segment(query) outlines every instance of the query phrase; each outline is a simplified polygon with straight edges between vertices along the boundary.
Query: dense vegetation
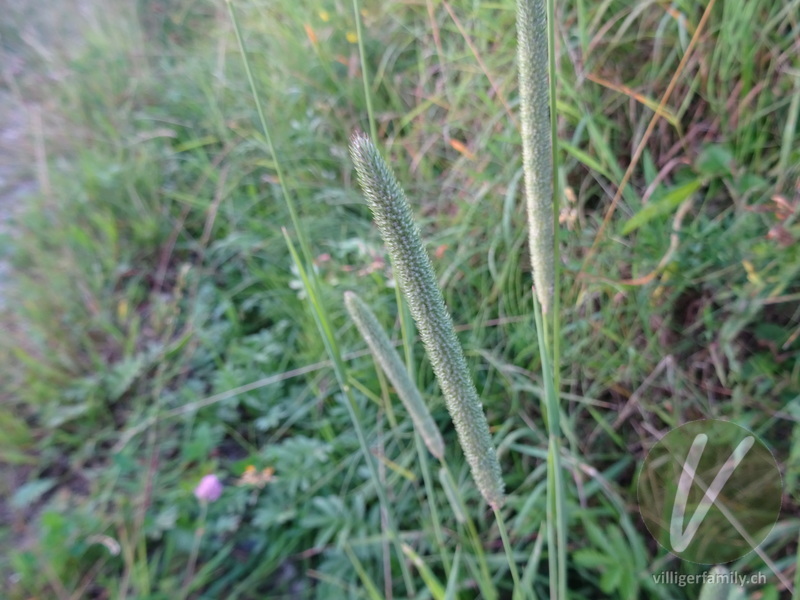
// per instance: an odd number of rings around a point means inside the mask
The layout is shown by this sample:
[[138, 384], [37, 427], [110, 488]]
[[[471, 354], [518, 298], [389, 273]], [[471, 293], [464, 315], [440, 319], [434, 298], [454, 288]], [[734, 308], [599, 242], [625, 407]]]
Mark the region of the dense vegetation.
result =
[[[3, 153], [5, 186], [36, 179], [38, 192], [14, 210], [1, 242], [12, 273], [1, 289], [4, 338], [0, 343], [3, 584], [7, 598], [313, 598], [409, 596], [379, 502], [303, 283], [284, 239], [295, 236], [261, 128], [225, 3], [208, 0], [61, 0], [44, 12], [27, 3], [7, 3], [0, 18], [3, 104], [26, 118], [26, 134]], [[729, 2], [571, 1], [557, 4], [559, 175], [561, 186], [561, 404], [569, 514], [569, 582], [573, 598], [695, 598], [699, 587], [655, 584], [652, 574], [670, 568], [692, 575], [708, 568], [677, 560], [652, 540], [637, 514], [636, 469], [655, 439], [676, 425], [700, 418], [730, 419], [756, 432], [770, 446], [783, 473], [783, 514], [762, 548], [774, 563], [771, 568], [754, 552], [730, 566], [743, 573], [764, 572], [769, 583], [748, 590], [753, 598], [778, 598], [796, 576], [800, 512], [800, 197], [798, 0]], [[540, 413], [541, 375], [534, 324], [521, 165], [513, 2], [365, 2], [359, 10], [379, 145], [408, 193], [461, 338], [499, 453], [508, 499], [503, 509], [516, 563], [540, 598], [549, 594], [544, 544], [546, 429]], [[395, 340], [402, 338], [391, 267], [354, 178], [347, 142], [355, 130], [369, 130], [355, 17], [349, 2], [235, 1], [278, 159], [313, 252], [321, 296], [344, 354], [346, 373], [419, 598], [436, 596], [457, 563], [460, 598], [473, 598], [494, 586], [509, 598], [511, 586], [500, 532], [473, 484], [420, 342], [400, 349], [444, 436], [450, 482], [424, 450], [408, 416], [345, 313], [344, 291], [357, 290]], [[209, 473], [224, 483], [220, 499], [200, 502], [192, 492]], [[633, 160], [636, 164], [618, 202], [612, 201]]]

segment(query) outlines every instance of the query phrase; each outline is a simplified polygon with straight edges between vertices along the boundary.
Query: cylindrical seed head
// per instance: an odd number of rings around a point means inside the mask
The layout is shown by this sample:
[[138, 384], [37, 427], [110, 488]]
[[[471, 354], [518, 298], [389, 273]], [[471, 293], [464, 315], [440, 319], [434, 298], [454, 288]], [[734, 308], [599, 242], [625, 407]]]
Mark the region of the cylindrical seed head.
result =
[[549, 95], [547, 28], [547, 20], [544, 0], [517, 0], [517, 31], [521, 121], [522, 127], [523, 166], [529, 226], [529, 244], [535, 289], [544, 314], [549, 313], [553, 300], [555, 275], [554, 256], [553, 183], [552, 147]]
[[446, 309], [430, 259], [422, 244], [420, 234], [413, 220], [411, 210], [404, 193], [392, 172], [370, 140], [361, 133], [351, 139], [351, 152], [361, 186], [392, 259], [393, 268], [407, 301], [444, 396], [446, 405], [455, 425], [460, 444], [470, 466], [472, 476], [483, 496], [492, 508], [499, 508], [504, 500], [503, 484], [499, 463], [492, 442], [487, 421], [449, 314]]

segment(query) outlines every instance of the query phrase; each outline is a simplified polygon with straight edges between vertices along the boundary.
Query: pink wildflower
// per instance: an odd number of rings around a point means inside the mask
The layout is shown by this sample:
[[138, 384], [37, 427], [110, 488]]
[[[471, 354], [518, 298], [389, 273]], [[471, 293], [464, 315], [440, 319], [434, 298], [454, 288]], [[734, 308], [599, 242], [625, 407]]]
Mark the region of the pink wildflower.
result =
[[214, 474], [210, 474], [203, 477], [195, 489], [193, 494], [202, 502], [214, 502], [221, 496], [223, 489], [223, 485], [219, 478]]

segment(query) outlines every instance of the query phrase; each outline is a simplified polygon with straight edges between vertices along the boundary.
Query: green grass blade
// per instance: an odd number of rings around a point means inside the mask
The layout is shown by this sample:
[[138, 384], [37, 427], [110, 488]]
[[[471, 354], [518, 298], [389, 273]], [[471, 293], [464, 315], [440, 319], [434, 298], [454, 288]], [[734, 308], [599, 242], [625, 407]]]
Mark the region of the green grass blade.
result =
[[360, 11], [359, 0], [352, 0], [353, 12], [356, 25], [356, 31], [360, 62], [361, 64], [362, 77], [365, 100], [367, 108], [370, 135], [373, 139], [377, 139], [377, 133], [372, 100], [369, 78], [369, 73], [364, 45], [363, 30]]
[[459, 580], [461, 556], [461, 547], [458, 546], [455, 553], [452, 567], [445, 591], [444, 600], [456, 600], [459, 586]]
[[622, 229], [622, 234], [627, 235], [631, 233], [657, 217], [666, 215], [673, 211], [684, 201], [697, 191], [703, 184], [702, 180], [698, 179], [694, 179], [669, 191], [659, 198], [653, 199], [644, 206], [625, 223]]
[[445, 596], [445, 588], [420, 556], [407, 544], [402, 545], [403, 550], [417, 569], [426, 585], [428, 590], [435, 600], [443, 600]]
[[344, 550], [360, 579], [368, 595], [371, 600], [384, 600], [378, 588], [365, 569], [362, 564], [349, 545], [345, 545]]
[[522, 597], [523, 592], [515, 559], [513, 553], [513, 548], [510, 542], [503, 517], [499, 510], [496, 508], [494, 512], [496, 521], [506, 555], [514, 586], [513, 599], [518, 600]]

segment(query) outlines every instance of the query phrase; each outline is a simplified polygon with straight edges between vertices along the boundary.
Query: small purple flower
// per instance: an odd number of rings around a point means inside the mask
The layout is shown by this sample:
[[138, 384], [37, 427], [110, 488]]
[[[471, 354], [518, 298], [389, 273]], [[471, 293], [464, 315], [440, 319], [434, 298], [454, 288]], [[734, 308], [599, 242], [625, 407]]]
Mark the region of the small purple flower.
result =
[[210, 474], [203, 477], [195, 489], [193, 494], [202, 502], [214, 502], [221, 496], [223, 489], [223, 485], [219, 478], [214, 474]]

